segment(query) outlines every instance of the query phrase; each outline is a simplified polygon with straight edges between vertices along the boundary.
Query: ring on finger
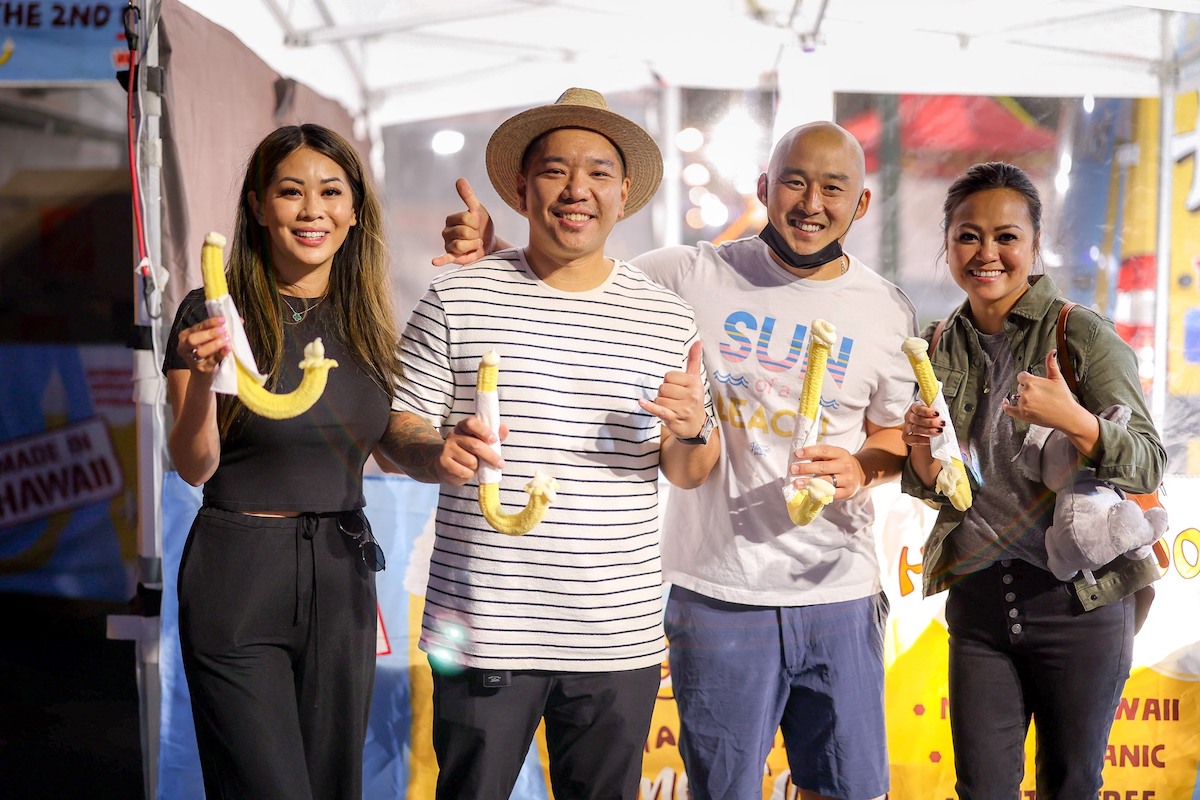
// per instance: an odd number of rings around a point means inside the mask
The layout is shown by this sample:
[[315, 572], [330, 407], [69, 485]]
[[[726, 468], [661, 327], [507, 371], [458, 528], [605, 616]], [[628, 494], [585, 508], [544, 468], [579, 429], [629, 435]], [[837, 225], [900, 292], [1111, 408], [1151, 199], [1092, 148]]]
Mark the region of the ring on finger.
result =
[[197, 348], [192, 348], [191, 353], [191, 358], [194, 363], [198, 363], [203, 360], [199, 354]]
[[836, 474], [830, 474], [830, 479], [833, 487], [836, 491], [838, 485], [837, 478]]

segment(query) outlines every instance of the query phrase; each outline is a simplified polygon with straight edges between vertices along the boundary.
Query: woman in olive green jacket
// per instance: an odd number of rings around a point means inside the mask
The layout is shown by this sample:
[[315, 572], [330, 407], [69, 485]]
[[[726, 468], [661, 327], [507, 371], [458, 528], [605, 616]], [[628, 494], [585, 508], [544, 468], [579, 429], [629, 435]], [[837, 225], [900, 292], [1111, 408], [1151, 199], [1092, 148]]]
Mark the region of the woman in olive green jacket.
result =
[[[1080, 398], [1074, 396], [1060, 373], [1055, 350], [1056, 319], [1063, 302], [1049, 277], [1030, 274], [1039, 254], [1042, 202], [1025, 172], [1007, 163], [974, 165], [951, 185], [943, 208], [949, 274], [965, 292], [968, 300], [948, 317], [931, 359], [972, 480], [973, 503], [964, 513], [932, 489], [942, 465], [930, 455], [929, 441], [946, 424], [934, 410], [918, 401], [907, 412], [902, 434], [910, 449], [902, 484], [905, 492], [939, 505], [940, 513], [924, 548], [924, 594], [950, 589], [945, 612], [950, 636], [949, 696], [959, 800], [1017, 797], [1024, 765], [1023, 746], [1031, 716], [1037, 729], [1036, 777], [1038, 794], [1058, 800], [1094, 800], [1102, 784], [1101, 771], [1114, 713], [1131, 666], [1135, 592], [1159, 577], [1153, 560], [1121, 557], [1105, 567], [1066, 583], [1049, 572], [1044, 533], [1053, 520], [1054, 493], [1019, 474], [1012, 462], [1031, 423], [1064, 431], [1095, 476], [1131, 493], [1149, 493], [1160, 484], [1166, 457], [1142, 397], [1135, 356], [1107, 320], [1082, 307], [1069, 314], [1067, 348], [1079, 381]], [[1099, 413], [1118, 403], [1133, 410], [1127, 427], [1100, 418]]]

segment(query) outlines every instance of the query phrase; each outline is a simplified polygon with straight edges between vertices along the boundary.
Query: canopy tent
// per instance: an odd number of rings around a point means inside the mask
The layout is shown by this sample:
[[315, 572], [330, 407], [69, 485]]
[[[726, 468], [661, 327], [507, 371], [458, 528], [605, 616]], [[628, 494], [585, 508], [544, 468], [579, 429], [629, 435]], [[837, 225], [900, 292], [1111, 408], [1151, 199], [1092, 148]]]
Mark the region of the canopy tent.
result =
[[750, 87], [778, 84], [810, 96], [831, 91], [986, 95], [1151, 97], [1160, 95], [1161, 81], [1180, 66], [1164, 47], [1164, 11], [1200, 13], [1198, 0], [1014, 0], [1002, 6], [946, 0], [689, 0], [612, 0], [601, 4], [564, 0], [391, 0], [332, 3], [327, 0], [186, 0], [187, 4], [235, 34], [277, 70], [339, 100], [359, 116], [378, 125], [456, 115], [467, 109], [507, 108], [543, 102], [569, 84], [583, 84], [607, 92], [664, 85]]
[[[662, 91], [685, 85], [773, 90], [779, 124], [830, 116], [834, 92], [1162, 97], [1164, 128], [1178, 88], [1200, 84], [1198, 49], [1180, 51], [1176, 41], [1200, 41], [1200, 0], [1151, 0], [1119, 3], [1100, 0], [1013, 0], [999, 15], [994, 7], [951, 0], [917, 0], [901, 4], [883, 0], [663, 0], [653, 3], [613, 0], [600, 7], [567, 0], [425, 0], [335, 3], [318, 0], [183, 0], [183, 4], [225, 27], [281, 75], [343, 104], [355, 119], [359, 136], [377, 142], [383, 126], [546, 102], [571, 85], [591, 86], [607, 93], [635, 90]], [[208, 83], [206, 104], [173, 105], [170, 91], [164, 92], [164, 135], [172, 134], [167, 162], [200, 157], [197, 149], [188, 154], [188, 137], [200, 139], [211, 115], [227, 121], [246, 112], [221, 103], [222, 87], [243, 84], [247, 75], [226, 60], [226, 49], [170, 53], [158, 39], [150, 64], [176, 59], [168, 71], [204, 76]], [[191, 216], [152, 222], [150, 229], [177, 236], [162, 242], [160, 262], [173, 274], [168, 296], [195, 283], [198, 233], [210, 224]], [[219, 205], [229, 200], [229, 176], [208, 176], [217, 182], [188, 196]], [[259, 98], [264, 120], [279, 109], [291, 86], [272, 82]], [[188, 14], [176, 0], [150, 1], [152, 19], [162, 6], [186, 29]], [[162, 442], [149, 441], [141, 450], [155, 461]], [[205, 174], [195, 160], [188, 174]], [[992, 113], [965, 107], [956, 113]], [[286, 110], [275, 121], [297, 118]]]
[[[834, 92], [1162, 98], [1161, 180], [1149, 184], [1168, 203], [1172, 160], [1186, 163], [1195, 144], [1167, 147], [1176, 91], [1200, 85], [1200, 0], [1016, 0], [1002, 5], [944, 0], [668, 0], [590, 4], [568, 0], [181, 0], [135, 0], [152, 34], [146, 63], [166, 67], [145, 90], [140, 148], [152, 264], [171, 277], [151, 303], [167, 320], [183, 291], [197, 283], [198, 239], [206, 230], [226, 226], [241, 149], [214, 143], [214, 130], [251, 141], [279, 122], [318, 119], [358, 136], [358, 145], [380, 166], [384, 128], [547, 102], [569, 85], [593, 86], [622, 101], [640, 103], [662, 132], [671, 132], [671, 109], [679, 87], [753, 89], [773, 95], [777, 127], [831, 114]], [[141, 581], [154, 586], [162, 579], [159, 501], [163, 428], [160, 359], [148, 349], [139, 352], [138, 568]], [[122, 142], [86, 105], [65, 113], [33, 93], [0, 111], [46, 133], [59, 124], [88, 129], [100, 139]], [[1158, 247], [1142, 246], [1137, 257], [1157, 286], [1162, 318], [1168, 272], [1159, 266], [1168, 256], [1170, 238], [1160, 231]], [[189, 178], [173, 198], [158, 177], [158, 164]], [[147, 661], [158, 638], [153, 619], [126, 630], [147, 642]], [[229, 29], [202, 40], [198, 13]], [[949, 115], [973, 122], [979, 102], [964, 102]], [[430, 241], [444, 211], [428, 202]], [[44, 159], [51, 149], [40, 140], [26, 146]], [[152, 28], [161, 8], [175, 27]], [[224, 149], [217, 164], [205, 154], [208, 144]], [[144, 329], [155, 325], [152, 313], [137, 319]], [[674, 199], [664, 183], [663, 208]], [[1009, 124], [1001, 116], [983, 128]], [[6, 40], [0, 63], [12, 53]], [[38, 4], [8, 4], [28, 11]], [[1170, 216], [1159, 206], [1160, 226]], [[102, 79], [111, 85], [106, 61]], [[177, 91], [186, 78], [191, 90]]]

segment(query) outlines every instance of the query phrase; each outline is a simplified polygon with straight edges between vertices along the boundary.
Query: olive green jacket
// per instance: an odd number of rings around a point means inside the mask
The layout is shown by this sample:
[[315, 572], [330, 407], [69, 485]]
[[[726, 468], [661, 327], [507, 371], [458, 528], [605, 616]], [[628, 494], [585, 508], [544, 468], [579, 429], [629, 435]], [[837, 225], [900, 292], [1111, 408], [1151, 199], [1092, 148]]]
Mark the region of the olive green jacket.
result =
[[[1097, 414], [1118, 403], [1133, 410], [1127, 428], [1100, 418], [1100, 442], [1093, 462], [1087, 465], [1098, 477], [1130, 493], [1148, 494], [1160, 487], [1167, 455], [1150, 418], [1139, 382], [1135, 353], [1117, 334], [1110, 321], [1080, 305], [1069, 314], [1067, 328], [1068, 348], [1079, 384], [1082, 405]], [[942, 387], [956, 433], [964, 442], [970, 431], [985, 379], [985, 357], [965, 304], [948, 316], [945, 327], [930, 360]], [[1004, 329], [1019, 368], [1044, 378], [1046, 354], [1056, 348], [1056, 321], [1063, 302], [1054, 283], [1047, 276], [1032, 276], [1030, 289], [1020, 298], [1005, 320]], [[909, 461], [902, 476], [902, 490], [941, 509], [923, 550], [923, 585], [925, 597], [947, 589], [953, 580], [946, 541], [963, 521], [964, 513], [954, 509], [946, 498], [923, 484]], [[1084, 608], [1089, 610], [1120, 599], [1160, 577], [1153, 556], [1136, 562], [1122, 556], [1093, 573], [1096, 583], [1090, 585], [1082, 575], [1074, 580], [1075, 590]], [[1014, 419], [1016, 434], [1023, 440], [1030, 424]], [[926, 341], [932, 340], [933, 324], [922, 333]], [[1004, 389], [1009, 396], [1016, 390], [1015, 384]]]

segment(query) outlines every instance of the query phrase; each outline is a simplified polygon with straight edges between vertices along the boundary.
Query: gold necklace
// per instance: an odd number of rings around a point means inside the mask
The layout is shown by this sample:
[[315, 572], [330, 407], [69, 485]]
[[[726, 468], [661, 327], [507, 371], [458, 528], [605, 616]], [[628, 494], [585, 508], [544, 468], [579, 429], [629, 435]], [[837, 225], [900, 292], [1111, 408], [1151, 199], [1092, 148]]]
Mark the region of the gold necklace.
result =
[[[297, 324], [304, 320], [310, 312], [318, 306], [328, 295], [322, 295], [316, 302], [311, 305], [307, 305], [302, 311], [298, 311], [288, 303], [287, 296], [281, 293], [279, 296], [290, 311], [291, 321], [285, 316], [283, 321], [288, 324]], [[296, 298], [298, 299], [307, 300], [304, 298]]]
[[839, 274], [843, 275], [847, 272], [848, 268], [848, 262], [844, 253], [841, 257], [841, 269]]

